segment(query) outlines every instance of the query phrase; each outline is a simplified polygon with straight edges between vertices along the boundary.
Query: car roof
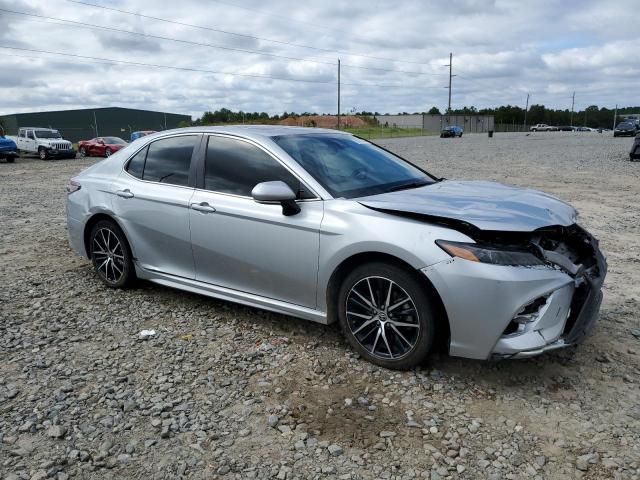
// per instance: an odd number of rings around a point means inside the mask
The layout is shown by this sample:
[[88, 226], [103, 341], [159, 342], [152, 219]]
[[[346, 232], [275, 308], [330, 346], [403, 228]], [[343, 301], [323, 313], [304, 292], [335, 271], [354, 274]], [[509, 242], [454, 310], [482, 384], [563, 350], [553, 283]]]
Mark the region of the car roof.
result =
[[151, 135], [148, 137], [157, 137], [173, 133], [223, 133], [247, 137], [272, 137], [286, 135], [321, 134], [329, 134], [352, 135], [346, 132], [330, 129], [273, 125], [235, 125], [231, 126], [215, 126], [189, 127], [162, 131]]
[[21, 127], [18, 129], [29, 129], [44, 130], [53, 131], [57, 131], [59, 130], [55, 129], [44, 127]]

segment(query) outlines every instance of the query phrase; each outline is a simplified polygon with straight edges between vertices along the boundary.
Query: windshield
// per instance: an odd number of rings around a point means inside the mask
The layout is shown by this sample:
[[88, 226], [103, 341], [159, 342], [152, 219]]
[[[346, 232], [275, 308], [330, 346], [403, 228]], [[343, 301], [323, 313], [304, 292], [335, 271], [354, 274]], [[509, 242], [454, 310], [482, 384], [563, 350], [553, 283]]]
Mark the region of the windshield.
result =
[[398, 157], [364, 140], [352, 136], [340, 134], [303, 134], [271, 137], [274, 141], [294, 159], [328, 191], [334, 198], [350, 198], [371, 195], [406, 188], [411, 188], [433, 183], [434, 179], [424, 172]]
[[618, 124], [617, 128], [633, 128], [634, 126], [632, 123], [628, 122], [623, 122]]
[[59, 132], [58, 131], [46, 130], [36, 130], [34, 135], [38, 138], [43, 139], [57, 139], [62, 138]]
[[122, 139], [117, 137], [116, 137], [104, 137], [103, 140], [106, 144], [119, 144], [123, 145], [127, 143]]

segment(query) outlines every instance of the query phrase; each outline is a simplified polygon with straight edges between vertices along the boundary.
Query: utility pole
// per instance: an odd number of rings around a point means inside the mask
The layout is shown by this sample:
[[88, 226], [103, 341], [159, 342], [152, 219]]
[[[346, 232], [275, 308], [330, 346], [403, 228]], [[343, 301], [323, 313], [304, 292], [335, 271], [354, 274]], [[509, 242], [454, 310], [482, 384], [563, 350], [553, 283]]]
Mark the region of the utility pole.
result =
[[93, 112], [94, 120], [94, 124], [96, 135], [97, 138], [99, 136], [98, 131], [98, 126], [96, 117], [95, 110]]
[[340, 63], [340, 59], [338, 59], [338, 79], [337, 100], [337, 128], [340, 129], [340, 81], [341, 83], [340, 76], [341, 67]]
[[616, 126], [617, 120], [617, 104], [616, 104], [614, 114], [614, 118], [613, 129], [614, 131]]
[[530, 95], [529, 92], [527, 95], [525, 111], [524, 122], [524, 131], [528, 130], [527, 129], [527, 121], [528, 107]]
[[575, 96], [575, 92], [574, 90], [572, 97], [572, 102], [570, 118], [570, 126], [573, 127], [573, 118], [574, 108]]
[[452, 79], [453, 75], [452, 74], [452, 53], [450, 53], [450, 61], [448, 65], [449, 67], [449, 76], [448, 97], [448, 106], [447, 113], [450, 114], [451, 110], [451, 99]]

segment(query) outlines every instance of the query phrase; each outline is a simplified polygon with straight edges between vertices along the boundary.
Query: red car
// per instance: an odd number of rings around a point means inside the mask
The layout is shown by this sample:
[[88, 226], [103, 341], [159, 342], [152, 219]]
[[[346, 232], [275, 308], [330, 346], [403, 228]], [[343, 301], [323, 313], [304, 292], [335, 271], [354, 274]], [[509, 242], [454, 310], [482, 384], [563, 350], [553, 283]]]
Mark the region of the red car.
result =
[[81, 157], [90, 156], [101, 156], [108, 157], [113, 153], [127, 146], [127, 142], [118, 137], [97, 137], [93, 139], [81, 141], [78, 142], [78, 150]]

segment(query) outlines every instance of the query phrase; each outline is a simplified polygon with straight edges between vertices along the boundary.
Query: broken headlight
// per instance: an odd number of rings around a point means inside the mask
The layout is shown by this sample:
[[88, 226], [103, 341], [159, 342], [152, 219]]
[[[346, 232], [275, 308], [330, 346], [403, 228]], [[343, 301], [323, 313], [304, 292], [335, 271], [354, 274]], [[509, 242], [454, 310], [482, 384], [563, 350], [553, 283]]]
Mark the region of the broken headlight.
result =
[[544, 265], [544, 262], [529, 251], [508, 247], [499, 247], [470, 243], [457, 242], [441, 240], [437, 240], [436, 244], [451, 256], [475, 262], [507, 266], [525, 266]]

